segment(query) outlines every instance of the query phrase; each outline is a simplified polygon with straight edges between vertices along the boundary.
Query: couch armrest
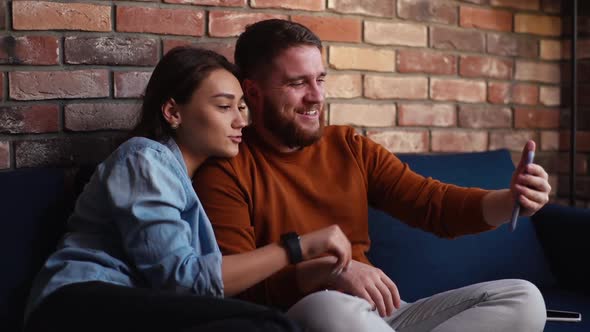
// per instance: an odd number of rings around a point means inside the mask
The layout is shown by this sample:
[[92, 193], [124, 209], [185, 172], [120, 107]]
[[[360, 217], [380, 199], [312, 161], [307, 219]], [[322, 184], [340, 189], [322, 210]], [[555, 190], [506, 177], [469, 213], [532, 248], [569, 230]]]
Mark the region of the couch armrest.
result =
[[539, 238], [550, 266], [560, 286], [564, 288], [579, 291], [590, 292], [590, 287], [587, 282], [590, 278], [590, 272], [582, 273], [588, 269], [584, 267], [590, 258], [590, 241], [588, 237], [590, 233], [590, 209], [585, 209], [552, 204], [548, 204], [532, 217]]

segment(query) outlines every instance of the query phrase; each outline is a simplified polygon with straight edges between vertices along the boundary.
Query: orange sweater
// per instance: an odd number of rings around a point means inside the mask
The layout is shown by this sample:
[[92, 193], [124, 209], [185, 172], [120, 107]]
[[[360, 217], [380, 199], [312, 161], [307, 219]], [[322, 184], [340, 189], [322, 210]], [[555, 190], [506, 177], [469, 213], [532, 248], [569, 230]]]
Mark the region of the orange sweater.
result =
[[[368, 205], [383, 210], [412, 226], [417, 227], [444, 237], [452, 237], [492, 229], [483, 219], [480, 201], [487, 191], [473, 188], [467, 189], [441, 183], [430, 178], [425, 178], [413, 172], [393, 154], [371, 140], [356, 133], [353, 128], [340, 126], [327, 126], [322, 138], [313, 145], [292, 153], [281, 153], [271, 149], [257, 136], [252, 128], [245, 128], [239, 155], [232, 159], [211, 159], [198, 170], [194, 183], [196, 191], [213, 225], [220, 248], [224, 254], [245, 252], [280, 240], [281, 234], [292, 231], [304, 234], [334, 223], [339, 225], [352, 243], [353, 259], [369, 264], [365, 252], [369, 250], [368, 221]], [[241, 294], [241, 298], [282, 308], [287, 308], [305, 295], [296, 288], [294, 267], [290, 266]]]

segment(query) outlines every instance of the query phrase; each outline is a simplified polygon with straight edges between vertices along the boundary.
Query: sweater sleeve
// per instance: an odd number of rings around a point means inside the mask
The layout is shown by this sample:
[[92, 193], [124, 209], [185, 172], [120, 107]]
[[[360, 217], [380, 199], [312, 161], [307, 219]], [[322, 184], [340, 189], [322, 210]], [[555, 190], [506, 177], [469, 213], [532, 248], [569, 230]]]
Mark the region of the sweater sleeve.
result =
[[477, 188], [467, 188], [443, 183], [430, 177], [426, 178], [412, 171], [408, 165], [402, 162], [393, 154], [371, 139], [352, 133], [349, 139], [352, 146], [357, 152], [357, 157], [366, 174], [370, 205], [386, 212], [411, 226], [416, 227], [435, 234], [440, 237], [451, 238], [467, 234], [472, 234], [495, 228], [485, 222], [482, 210], [482, 199], [489, 191]]
[[[187, 205], [188, 195], [181, 179], [181, 170], [169, 160], [174, 160], [174, 156], [151, 148], [146, 148], [129, 153], [121, 159], [114, 162], [104, 174], [104, 183], [113, 207], [113, 217], [119, 229], [124, 249], [129, 258], [137, 269], [153, 288], [215, 296], [223, 296], [223, 290], [221, 278], [221, 253], [217, 250], [207, 253], [199, 252], [193, 245], [191, 226], [182, 218], [181, 213]], [[203, 214], [198, 218], [206, 218]]]
[[[249, 192], [230, 162], [226, 160], [210, 160], [200, 167], [194, 179], [193, 184], [213, 225], [216, 237], [221, 250], [224, 255], [236, 254], [251, 251], [257, 249], [256, 235], [251, 218], [250, 204], [251, 200]], [[270, 277], [246, 290], [237, 296], [242, 299], [262, 304], [269, 305], [285, 309], [305, 295], [296, 286], [295, 267], [290, 265]], [[280, 294], [280, 296], [272, 296], [272, 294]]]

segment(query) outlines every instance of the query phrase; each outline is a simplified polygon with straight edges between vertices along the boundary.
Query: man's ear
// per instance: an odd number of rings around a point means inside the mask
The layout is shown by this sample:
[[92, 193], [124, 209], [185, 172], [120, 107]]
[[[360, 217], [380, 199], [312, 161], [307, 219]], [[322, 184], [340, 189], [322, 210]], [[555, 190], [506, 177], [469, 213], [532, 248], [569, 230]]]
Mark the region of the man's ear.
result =
[[171, 127], [176, 128], [180, 125], [181, 121], [181, 117], [178, 104], [176, 103], [174, 99], [171, 98], [163, 104], [161, 109], [164, 119], [169, 123]]
[[245, 79], [242, 83], [242, 88], [244, 92], [245, 98], [248, 102], [250, 104], [254, 106], [252, 107], [256, 107], [258, 106], [260, 102], [259, 100], [261, 96], [261, 93], [259, 83], [254, 80], [250, 79]]

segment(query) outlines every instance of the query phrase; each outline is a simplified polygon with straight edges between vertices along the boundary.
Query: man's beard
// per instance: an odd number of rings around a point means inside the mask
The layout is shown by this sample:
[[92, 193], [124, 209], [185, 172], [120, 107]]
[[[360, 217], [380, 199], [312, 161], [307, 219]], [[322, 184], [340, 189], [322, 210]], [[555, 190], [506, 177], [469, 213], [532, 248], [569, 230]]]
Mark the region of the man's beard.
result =
[[319, 125], [318, 129], [312, 132], [307, 131], [299, 126], [295, 120], [295, 110], [288, 116], [278, 110], [267, 100], [264, 104], [263, 119], [265, 128], [283, 144], [291, 148], [299, 148], [311, 145], [320, 139], [322, 135], [324, 127], [324, 115], [323, 104], [319, 104], [308, 107], [305, 108], [305, 111], [317, 110], [319, 113]]

